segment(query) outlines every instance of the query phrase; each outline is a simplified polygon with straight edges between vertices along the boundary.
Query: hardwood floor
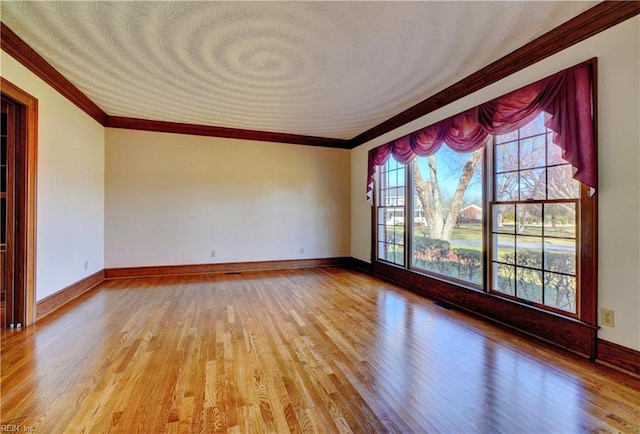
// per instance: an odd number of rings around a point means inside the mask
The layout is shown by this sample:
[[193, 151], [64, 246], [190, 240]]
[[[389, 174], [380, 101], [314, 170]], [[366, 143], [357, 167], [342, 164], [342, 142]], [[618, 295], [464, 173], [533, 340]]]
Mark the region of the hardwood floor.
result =
[[502, 432], [507, 433], [640, 432], [640, 380], [526, 339], [458, 311], [438, 307], [432, 301], [366, 275], [338, 268], [256, 272], [238, 274], [110, 280], [21, 332], [2, 331], [1, 420], [4, 432], [18, 426], [21, 432], [55, 433], [264, 432], [354, 432], [449, 433]]

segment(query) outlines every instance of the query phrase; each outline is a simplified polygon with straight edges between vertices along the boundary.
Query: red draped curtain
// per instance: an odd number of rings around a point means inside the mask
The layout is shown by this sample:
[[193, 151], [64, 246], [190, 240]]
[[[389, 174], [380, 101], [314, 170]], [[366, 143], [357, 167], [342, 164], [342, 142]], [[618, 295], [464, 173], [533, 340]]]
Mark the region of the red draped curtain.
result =
[[472, 152], [485, 146], [489, 135], [502, 135], [516, 130], [529, 123], [542, 111], [550, 114], [545, 126], [555, 132], [553, 141], [563, 150], [563, 158], [573, 166], [575, 179], [595, 189], [597, 183], [591, 96], [592, 66], [590, 61], [568, 69], [456, 115], [370, 150], [368, 160], [367, 200], [371, 202], [376, 167], [385, 163], [391, 155], [400, 163], [408, 163], [416, 156], [427, 156], [436, 152], [443, 144], [458, 152]]

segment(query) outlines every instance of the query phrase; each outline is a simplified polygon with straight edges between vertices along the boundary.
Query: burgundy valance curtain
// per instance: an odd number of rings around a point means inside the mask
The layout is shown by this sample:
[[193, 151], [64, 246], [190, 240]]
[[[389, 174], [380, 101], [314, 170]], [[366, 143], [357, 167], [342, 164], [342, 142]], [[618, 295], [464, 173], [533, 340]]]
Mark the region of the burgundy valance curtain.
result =
[[575, 168], [574, 178], [579, 181], [595, 189], [597, 184], [596, 173], [596, 158], [594, 145], [591, 88], [592, 76], [592, 62], [588, 61], [568, 69], [456, 115], [370, 150], [368, 158], [367, 199], [371, 204], [375, 171], [376, 166], [384, 164], [392, 154], [396, 160], [406, 164], [416, 156], [427, 156], [436, 152], [443, 144], [458, 152], [472, 152], [483, 147], [487, 142], [489, 135], [502, 135], [516, 130], [527, 124], [543, 111], [551, 115], [545, 125], [555, 132], [553, 141], [563, 150], [563, 158]]

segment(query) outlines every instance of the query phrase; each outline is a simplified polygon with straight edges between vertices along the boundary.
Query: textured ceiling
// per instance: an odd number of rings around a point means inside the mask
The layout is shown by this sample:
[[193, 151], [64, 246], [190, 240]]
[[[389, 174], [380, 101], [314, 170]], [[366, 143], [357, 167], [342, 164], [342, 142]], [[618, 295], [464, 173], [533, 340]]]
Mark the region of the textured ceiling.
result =
[[121, 1], [37, 2], [1, 0], [1, 19], [7, 26], [104, 110], [107, 115], [333, 138], [350, 139], [467, 76], [595, 5], [591, 2], [396, 2], [125, 2]]

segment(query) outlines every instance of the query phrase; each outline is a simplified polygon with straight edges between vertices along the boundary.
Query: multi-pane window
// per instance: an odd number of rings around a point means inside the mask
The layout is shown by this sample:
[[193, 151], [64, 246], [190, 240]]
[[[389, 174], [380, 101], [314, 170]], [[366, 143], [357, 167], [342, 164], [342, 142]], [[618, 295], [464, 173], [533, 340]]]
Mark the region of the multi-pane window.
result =
[[406, 199], [406, 167], [391, 157], [380, 169], [379, 176], [377, 210], [377, 258], [399, 265], [405, 265], [405, 231]]
[[526, 126], [509, 134], [495, 137], [494, 154], [494, 177], [491, 232], [491, 260], [492, 264], [491, 291], [533, 303], [571, 313], [577, 313], [577, 283], [576, 258], [577, 248], [579, 183], [572, 178], [572, 168], [562, 157], [562, 150], [552, 142], [552, 132], [544, 126], [544, 115], [542, 114]]
[[[444, 146], [436, 153], [426, 157], [416, 157], [404, 166], [392, 158], [379, 168], [377, 186], [376, 235], [377, 259], [398, 265], [466, 286], [472, 286], [500, 296], [513, 299], [572, 316], [579, 315], [580, 199], [580, 184], [572, 178], [572, 167], [562, 157], [562, 150], [552, 142], [553, 132], [546, 127], [544, 112], [522, 128], [509, 134], [489, 138], [487, 155], [483, 149], [470, 153], [457, 153]], [[484, 155], [491, 157], [485, 166]]]

